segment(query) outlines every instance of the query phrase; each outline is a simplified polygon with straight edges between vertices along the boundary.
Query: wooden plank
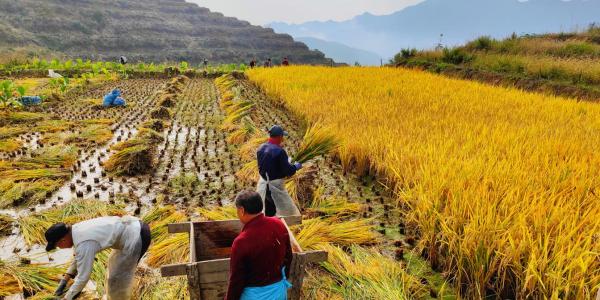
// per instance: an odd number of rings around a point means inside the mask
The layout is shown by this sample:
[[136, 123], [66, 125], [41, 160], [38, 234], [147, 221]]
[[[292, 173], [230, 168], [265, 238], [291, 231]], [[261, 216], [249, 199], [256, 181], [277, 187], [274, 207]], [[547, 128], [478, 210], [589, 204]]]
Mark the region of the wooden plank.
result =
[[[220, 259], [229, 257], [231, 253], [231, 248], [233, 241], [239, 234], [243, 228], [243, 224], [238, 220], [228, 220], [224, 221], [215, 221], [195, 222], [191, 224], [194, 231], [194, 235], [196, 239], [196, 258], [195, 262], [209, 260]], [[301, 216], [292, 216], [283, 218], [288, 225], [301, 224]]]
[[224, 259], [219, 259], [215, 260], [205, 261], [194, 263], [198, 269], [202, 272], [214, 272], [229, 271], [230, 267], [230, 260], [231, 259], [228, 258]]
[[305, 265], [307, 264], [307, 260], [308, 256], [298, 253], [293, 255], [292, 263], [290, 269], [290, 278], [288, 279], [292, 284], [292, 288], [288, 291], [289, 299], [292, 300], [299, 300], [301, 296], [301, 292], [304, 278], [305, 274]]
[[186, 222], [188, 223], [182, 223], [168, 224], [168, 232], [171, 233], [189, 233], [190, 231], [190, 222]]
[[305, 251], [307, 252], [297, 253], [306, 257], [306, 262], [309, 263], [318, 263], [322, 262], [327, 261], [328, 255], [329, 254], [325, 251]]
[[[201, 299], [205, 300], [222, 299], [226, 293], [229, 276], [230, 258], [220, 259], [198, 262], [186, 265], [190, 290], [191, 300]], [[317, 263], [327, 260], [327, 252], [323, 251], [309, 251], [307, 252], [297, 253], [293, 254], [293, 258], [290, 270], [290, 278], [288, 278], [292, 283], [293, 287], [289, 292], [289, 296], [291, 300], [296, 300], [300, 299], [303, 282], [307, 265], [311, 263]], [[181, 272], [180, 269], [173, 268], [175, 272]], [[192, 296], [196, 291], [198, 294]], [[193, 298], [197, 296], [203, 298]]]
[[204, 285], [211, 284], [216, 283], [214, 284], [226, 282], [227, 283], [229, 279], [230, 271], [228, 270], [226, 271], [209, 273], [205, 272], [205, 273], [200, 272], [200, 284]]
[[197, 243], [196, 248], [197, 258], [196, 262], [208, 260], [227, 258], [230, 256], [233, 240], [240, 234], [242, 227], [242, 223], [238, 220], [231, 220], [227, 221], [197, 222], [193, 223], [194, 235]]
[[190, 300], [201, 300], [203, 299], [201, 295], [201, 286], [199, 281], [200, 279], [198, 268], [194, 267], [195, 266], [191, 265], [190, 266], [187, 270], [188, 284], [188, 288], [190, 296]]
[[197, 253], [198, 241], [196, 240], [195, 233], [195, 226], [192, 226], [192, 223], [187, 223], [190, 225], [189, 228], [189, 235], [190, 259], [190, 263], [193, 263], [197, 261]]
[[161, 266], [160, 270], [161, 272], [161, 276], [164, 277], [180, 276], [187, 275], [187, 272], [188, 264], [172, 264], [174, 265], [169, 265]]
[[224, 299], [227, 292], [228, 285], [227, 281], [219, 283], [214, 283], [203, 285], [201, 287], [201, 295], [203, 300], [220, 300]]

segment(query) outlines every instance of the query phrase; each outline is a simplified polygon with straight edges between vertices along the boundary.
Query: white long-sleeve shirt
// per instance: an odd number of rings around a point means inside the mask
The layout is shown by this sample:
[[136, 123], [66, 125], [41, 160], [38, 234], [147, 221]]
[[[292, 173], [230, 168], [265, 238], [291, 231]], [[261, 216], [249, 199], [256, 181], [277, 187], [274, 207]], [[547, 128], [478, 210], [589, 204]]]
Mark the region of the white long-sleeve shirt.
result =
[[89, 281], [91, 275], [96, 254], [102, 250], [100, 244], [96, 241], [90, 240], [79, 243], [75, 250], [75, 258], [67, 271], [67, 274], [74, 274], [77, 270], [77, 275], [74, 280], [73, 284], [65, 295], [64, 299], [71, 300], [82, 291]]

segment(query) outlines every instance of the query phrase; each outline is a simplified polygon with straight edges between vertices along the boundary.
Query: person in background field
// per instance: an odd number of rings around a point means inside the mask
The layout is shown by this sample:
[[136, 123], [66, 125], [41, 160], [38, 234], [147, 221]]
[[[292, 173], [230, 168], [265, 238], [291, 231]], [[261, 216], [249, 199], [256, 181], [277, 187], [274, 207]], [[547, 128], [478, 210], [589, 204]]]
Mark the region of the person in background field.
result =
[[271, 58], [269, 58], [265, 61], [264, 66], [265, 67], [272, 67], [272, 62]]
[[255, 68], [256, 66], [256, 60], [252, 59], [250, 63], [250, 68]]
[[287, 280], [292, 259], [292, 251], [289, 231], [286, 225], [279, 218], [266, 217], [263, 213], [263, 203], [259, 194], [252, 191], [244, 191], [237, 195], [235, 202], [238, 217], [244, 226], [240, 234], [235, 238], [231, 250], [229, 283], [225, 300], [287, 300], [287, 290], [292, 286]]
[[96, 254], [101, 251], [109, 248], [113, 249], [108, 262], [106, 297], [112, 300], [129, 300], [131, 296], [131, 287], [138, 262], [146, 252], [151, 242], [151, 234], [149, 226], [137, 218], [129, 216], [120, 217], [114, 216], [110, 217], [101, 217], [78, 223], [71, 226], [61, 223], [53, 224], [45, 233], [45, 237], [48, 243], [45, 251], [51, 251], [57, 247], [62, 249], [69, 248], [74, 248], [74, 260], [61, 281], [54, 296], [62, 296], [70, 278], [75, 278], [74, 282], [62, 299], [72, 300], [83, 290], [90, 278]]
[[299, 210], [286, 190], [284, 179], [293, 175], [302, 168], [302, 164], [298, 163], [291, 164], [286, 152], [281, 146], [287, 133], [280, 126], [274, 125], [269, 131], [269, 138], [268, 142], [261, 145], [257, 152], [257, 159], [260, 176], [257, 187], [257, 191], [260, 195], [264, 202], [266, 216], [290, 216], [301, 215]]
[[128, 61], [126, 57], [125, 56], [121, 56], [120, 59], [120, 63], [123, 65], [127, 64]]
[[289, 61], [287, 57], [284, 57], [282, 64], [284, 66], [289, 66]]
[[205, 58], [203, 61], [203, 66], [205, 70], [208, 66], [208, 59]]

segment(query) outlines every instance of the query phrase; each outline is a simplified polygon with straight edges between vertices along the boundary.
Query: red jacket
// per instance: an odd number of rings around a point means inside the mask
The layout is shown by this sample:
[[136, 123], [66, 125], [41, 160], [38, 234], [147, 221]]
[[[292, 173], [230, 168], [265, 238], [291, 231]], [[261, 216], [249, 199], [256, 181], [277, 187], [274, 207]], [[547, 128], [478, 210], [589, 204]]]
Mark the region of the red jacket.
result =
[[277, 218], [265, 217], [264, 214], [260, 214], [245, 225], [242, 231], [233, 242], [230, 263], [230, 274], [228, 290], [225, 300], [238, 300], [240, 297], [245, 287], [260, 287], [269, 285], [278, 282], [282, 280], [281, 270], [284, 265], [286, 268], [286, 276], [288, 276], [292, 258], [292, 253], [289, 234], [287, 229], [281, 220]]

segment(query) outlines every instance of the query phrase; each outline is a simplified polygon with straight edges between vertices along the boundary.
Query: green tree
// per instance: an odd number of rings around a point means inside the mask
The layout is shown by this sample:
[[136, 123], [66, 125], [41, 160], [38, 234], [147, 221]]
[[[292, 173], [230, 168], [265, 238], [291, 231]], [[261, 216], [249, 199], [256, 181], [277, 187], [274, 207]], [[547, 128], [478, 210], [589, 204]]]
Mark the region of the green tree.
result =
[[8, 80], [0, 82], [0, 110], [17, 109], [22, 107], [22, 103], [19, 101], [25, 94], [25, 88], [22, 86], [15, 86], [13, 82]]

